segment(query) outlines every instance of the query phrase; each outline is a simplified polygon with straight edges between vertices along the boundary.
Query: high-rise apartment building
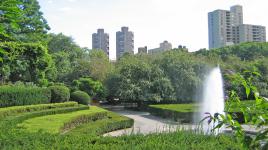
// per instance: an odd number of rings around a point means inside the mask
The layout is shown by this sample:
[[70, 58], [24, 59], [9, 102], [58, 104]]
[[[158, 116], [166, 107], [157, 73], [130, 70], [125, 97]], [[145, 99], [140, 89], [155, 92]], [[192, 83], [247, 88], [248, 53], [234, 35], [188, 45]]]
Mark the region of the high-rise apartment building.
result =
[[105, 30], [103, 29], [99, 29], [98, 28], [97, 33], [93, 33], [92, 36], [92, 49], [99, 49], [104, 51], [108, 56], [109, 58], [109, 35], [103, 31]]
[[[225, 46], [230, 45], [236, 44], [244, 42], [262, 42], [266, 41], [266, 34], [265, 27], [261, 26], [253, 25], [247, 25], [243, 24], [243, 10], [242, 6], [238, 5], [237, 5], [230, 7], [230, 10], [216, 10], [208, 13], [208, 17], [209, 39], [209, 48], [217, 48]], [[251, 37], [255, 36], [253, 37], [260, 37], [258, 38], [249, 38]], [[253, 30], [254, 27], [254, 32]]]
[[250, 41], [255, 42], [266, 41], [266, 28], [264, 26], [254, 25], [243, 24], [238, 26], [239, 34], [239, 41], [241, 42], [245, 42]]
[[164, 43], [160, 43], [160, 48], [162, 51], [171, 50], [172, 48], [172, 44], [167, 41], [162, 42]]
[[134, 54], [134, 33], [130, 31], [129, 31], [128, 27], [123, 27], [122, 26], [121, 31], [116, 32], [116, 59], [118, 59], [126, 52]]
[[167, 41], [165, 41], [159, 44], [161, 45], [157, 48], [152, 49], [148, 50], [149, 55], [150, 54], [157, 53], [169, 50], [173, 49], [172, 48], [172, 44]]

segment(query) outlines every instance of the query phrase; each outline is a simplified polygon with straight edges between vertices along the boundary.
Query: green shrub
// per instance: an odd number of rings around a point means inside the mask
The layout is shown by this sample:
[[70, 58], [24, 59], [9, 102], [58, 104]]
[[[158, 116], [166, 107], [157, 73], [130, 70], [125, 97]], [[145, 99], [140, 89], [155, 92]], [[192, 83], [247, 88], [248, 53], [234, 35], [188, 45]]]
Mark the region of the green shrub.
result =
[[84, 91], [91, 96], [93, 97], [91, 98], [98, 100], [102, 100], [106, 97], [106, 93], [105, 88], [101, 82], [100, 81], [96, 81], [90, 78], [79, 78], [78, 80], [74, 80], [73, 83], [73, 87], [74, 85], [75, 89], [79, 90]]
[[91, 98], [86, 92], [80, 91], [76, 91], [72, 93], [71, 94], [71, 100], [74, 101], [78, 102], [80, 104], [85, 104], [86, 105], [90, 103]]
[[56, 85], [54, 86], [50, 86], [49, 88], [51, 91], [51, 102], [53, 103], [64, 102], [69, 101], [70, 97], [70, 92], [68, 88], [69, 87], [64, 86]]
[[0, 107], [15, 106], [24, 105], [39, 104], [43, 104], [50, 103], [51, 95], [51, 93], [49, 89], [47, 88], [33, 87], [17, 86], [13, 86], [7, 85], [5, 86], [0, 86]]
[[4, 118], [8, 116], [15, 115], [27, 112], [33, 112], [45, 110], [59, 108], [69, 107], [73, 107], [78, 106], [78, 103], [76, 102], [65, 102], [67, 103], [62, 103], [46, 104], [32, 105], [20, 106], [16, 106], [10, 107], [0, 108], [0, 119]]

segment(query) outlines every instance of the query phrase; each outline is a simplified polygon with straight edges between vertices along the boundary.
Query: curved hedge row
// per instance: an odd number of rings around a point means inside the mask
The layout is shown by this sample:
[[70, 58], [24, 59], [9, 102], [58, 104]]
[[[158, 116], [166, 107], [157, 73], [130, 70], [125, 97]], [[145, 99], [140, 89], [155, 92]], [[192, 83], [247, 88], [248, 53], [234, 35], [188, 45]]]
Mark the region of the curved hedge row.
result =
[[106, 117], [107, 116], [107, 112], [99, 112], [91, 114], [90, 114], [78, 116], [75, 118], [74, 118], [68, 122], [64, 123], [63, 127], [59, 130], [61, 130], [61, 132], [65, 132], [74, 128], [82, 124], [88, 123], [94, 121], [102, 119]]
[[51, 92], [48, 88], [34, 87], [15, 86], [11, 86], [8, 85], [4, 86], [0, 86], [0, 107], [17, 106], [24, 105], [39, 104], [43, 104], [50, 103], [51, 97]]
[[94, 123], [90, 123], [82, 125], [72, 130], [67, 134], [71, 135], [101, 135], [105, 133], [121, 129], [129, 128], [133, 126], [134, 122], [134, 120], [130, 118], [123, 116], [117, 114], [109, 111], [108, 112], [107, 116], [109, 117], [99, 120], [95, 121]]
[[0, 119], [7, 117], [7, 116], [14, 115], [27, 112], [32, 112], [44, 110], [51, 109], [60, 108], [69, 107], [73, 107], [78, 106], [78, 103], [76, 102], [68, 102], [64, 103], [60, 103], [48, 104], [30, 105], [20, 106], [16, 106], [10, 107], [0, 108]]
[[44, 132], [56, 134], [58, 133], [65, 132], [74, 128], [75, 127], [85, 123], [91, 122], [96, 120], [101, 119], [107, 116], [107, 111], [103, 109], [97, 107], [91, 106], [92, 107], [85, 106], [89, 109], [86, 110], [73, 112], [72, 113], [60, 114], [50, 115], [39, 117], [31, 118], [24, 121], [20, 124], [18, 125], [23, 129], [28, 132], [38, 132], [39, 130], [43, 130]]

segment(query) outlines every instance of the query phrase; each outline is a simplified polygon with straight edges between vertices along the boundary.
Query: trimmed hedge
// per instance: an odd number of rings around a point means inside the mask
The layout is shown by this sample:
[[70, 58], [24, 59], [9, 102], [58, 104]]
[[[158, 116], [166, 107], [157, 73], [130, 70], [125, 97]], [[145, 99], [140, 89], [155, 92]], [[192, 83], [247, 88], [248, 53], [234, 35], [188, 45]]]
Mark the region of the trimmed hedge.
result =
[[165, 109], [152, 107], [149, 107], [148, 110], [152, 115], [159, 116], [159, 117], [173, 119], [171, 120], [178, 121], [184, 123], [192, 123], [192, 121], [194, 113], [192, 112], [180, 112], [172, 110]]
[[28, 113], [24, 113], [14, 117], [13, 120], [15, 117], [16, 122], [18, 123], [31, 118], [45, 116], [50, 115], [63, 114], [67, 113], [74, 112], [82, 110], [88, 110], [89, 108], [88, 106], [82, 105], [76, 105], [78, 106], [69, 107], [57, 108], [53, 109], [49, 109], [33, 112]]
[[78, 103], [76, 102], [65, 102], [67, 103], [62, 103], [46, 104], [33, 105], [19, 106], [8, 107], [4, 108], [0, 108], [0, 119], [4, 118], [8, 116], [15, 115], [28, 112], [34, 112], [43, 110], [59, 108], [70, 107], [77, 107], [78, 105]]
[[184, 123], [192, 123], [193, 121], [193, 117], [196, 112], [197, 114], [198, 105], [194, 104], [164, 104], [162, 105], [149, 105], [148, 110], [152, 115], [158, 116], [160, 117], [172, 119], [172, 120], [177, 121]]
[[80, 104], [88, 105], [90, 102], [91, 98], [86, 92], [80, 91], [76, 91], [72, 93], [71, 94], [71, 100], [74, 101], [78, 102]]
[[68, 87], [64, 86], [56, 85], [54, 86], [50, 86], [49, 88], [51, 91], [51, 103], [54, 103], [65, 102], [69, 101], [70, 97], [70, 89], [69, 91]]
[[65, 132], [74, 128], [82, 124], [88, 123], [94, 121], [102, 119], [107, 116], [107, 112], [98, 112], [96, 113], [90, 114], [78, 116], [79, 117], [74, 118], [68, 122], [64, 123], [64, 125], [61, 129], [60, 128], [61, 132]]
[[37, 132], [41, 130], [45, 132], [53, 134], [57, 134], [62, 132], [64, 133], [73, 128], [82, 124], [94, 121], [98, 119], [106, 118], [107, 114], [107, 111], [103, 109], [96, 107], [93, 106], [89, 108], [90, 107], [86, 106], [88, 109], [80, 111], [76, 111], [71, 113], [60, 114], [50, 115], [38, 117], [31, 118], [24, 121], [20, 124], [18, 124], [18, 127], [20, 127], [24, 130], [28, 132]]
[[93, 135], [91, 136], [97, 135], [101, 135], [105, 133], [121, 129], [129, 128], [133, 126], [134, 122], [134, 120], [130, 118], [123, 116], [117, 114], [109, 111], [108, 112], [107, 116], [109, 117], [99, 120], [98, 120], [92, 123], [84, 124], [70, 131], [68, 134], [73, 135]]
[[43, 104], [50, 103], [51, 95], [51, 91], [47, 88], [33, 87], [15, 86], [0, 86], [0, 107], [17, 106], [24, 105], [39, 104]]

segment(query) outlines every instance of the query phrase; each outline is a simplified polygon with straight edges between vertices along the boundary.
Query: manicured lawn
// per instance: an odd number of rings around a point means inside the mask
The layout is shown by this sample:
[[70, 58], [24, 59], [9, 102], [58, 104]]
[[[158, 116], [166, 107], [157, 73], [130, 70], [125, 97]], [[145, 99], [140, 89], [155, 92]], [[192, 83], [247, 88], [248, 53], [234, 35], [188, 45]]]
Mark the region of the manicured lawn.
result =
[[163, 109], [168, 110], [169, 110], [186, 113], [189, 112], [197, 112], [198, 110], [198, 104], [162, 104], [160, 105], [150, 105], [150, 107]]
[[36, 132], [40, 130], [51, 133], [59, 133], [61, 128], [63, 127], [65, 123], [67, 123], [71, 121], [77, 117], [85, 115], [88, 115], [100, 112], [102, 112], [107, 111], [101, 108], [93, 106], [91, 106], [89, 110], [85, 110], [77, 111], [69, 113], [63, 114], [50, 115], [39, 117], [29, 119], [20, 124], [18, 124], [18, 127], [22, 128], [30, 132]]
[[[189, 104], [169, 104], [153, 105], [149, 105], [149, 107], [162, 109], [167, 110], [169, 110], [183, 113], [187, 113], [198, 112], [198, 110], [199, 104], [193, 103]], [[248, 106], [250, 105], [254, 105], [255, 103], [255, 101], [251, 100], [247, 101], [241, 101], [241, 104], [244, 105]], [[230, 111], [235, 112], [239, 111], [238, 106], [237, 108], [234, 104], [230, 109]], [[268, 106], [267, 107], [268, 109]]]

